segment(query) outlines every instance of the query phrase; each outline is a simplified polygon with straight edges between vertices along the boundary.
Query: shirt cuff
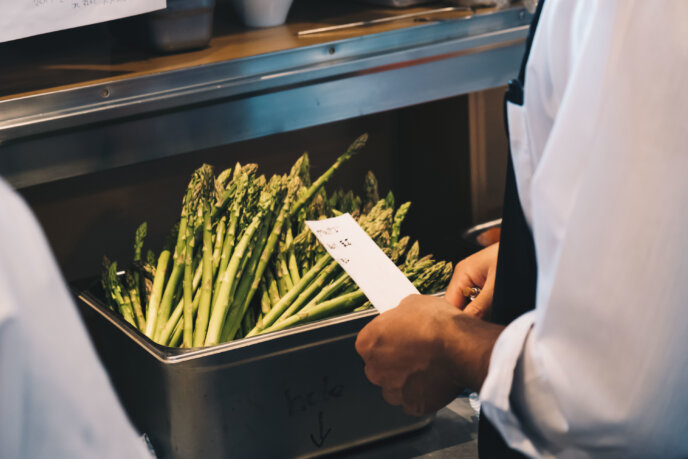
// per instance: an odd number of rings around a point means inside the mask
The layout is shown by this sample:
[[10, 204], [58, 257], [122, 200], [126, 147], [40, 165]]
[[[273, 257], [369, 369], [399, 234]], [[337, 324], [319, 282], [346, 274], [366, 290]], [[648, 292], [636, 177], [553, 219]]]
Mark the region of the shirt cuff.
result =
[[531, 441], [524, 433], [524, 427], [512, 408], [510, 400], [515, 371], [534, 321], [534, 311], [530, 311], [514, 321], [501, 333], [492, 351], [488, 374], [480, 391], [481, 409], [482, 413], [487, 416], [509, 446], [531, 456], [538, 455], [537, 450]]

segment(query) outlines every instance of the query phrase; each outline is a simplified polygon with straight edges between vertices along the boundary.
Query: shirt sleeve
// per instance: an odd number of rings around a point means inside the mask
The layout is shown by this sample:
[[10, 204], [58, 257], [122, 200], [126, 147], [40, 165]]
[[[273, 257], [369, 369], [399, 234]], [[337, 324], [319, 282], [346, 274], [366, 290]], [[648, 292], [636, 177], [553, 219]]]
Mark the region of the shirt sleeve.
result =
[[[688, 32], [683, 23], [688, 14], [688, 2], [615, 0], [577, 2], [577, 15], [560, 16], [562, 5], [574, 2], [553, 0], [546, 3], [536, 41], [528, 66], [525, 106], [533, 129], [543, 117], [551, 121], [546, 132], [534, 132], [537, 163], [530, 185], [530, 203], [538, 267], [536, 309], [508, 326], [493, 350], [489, 373], [481, 392], [483, 410], [511, 446], [533, 457], [688, 457], [688, 396], [685, 389], [688, 383], [688, 248], [686, 203], [688, 199], [688, 131], [685, 127], [688, 87], [683, 80], [688, 71]], [[564, 37], [547, 34], [566, 21], [575, 21], [564, 28], [581, 34]], [[567, 59], [564, 73], [560, 56], [552, 55], [559, 49]]]
[[0, 295], [0, 458], [28, 458], [74, 459], [85, 458], [133, 458], [150, 459], [151, 455], [144, 442], [129, 421], [96, 354], [44, 236], [36, 220], [19, 196], [0, 179]]

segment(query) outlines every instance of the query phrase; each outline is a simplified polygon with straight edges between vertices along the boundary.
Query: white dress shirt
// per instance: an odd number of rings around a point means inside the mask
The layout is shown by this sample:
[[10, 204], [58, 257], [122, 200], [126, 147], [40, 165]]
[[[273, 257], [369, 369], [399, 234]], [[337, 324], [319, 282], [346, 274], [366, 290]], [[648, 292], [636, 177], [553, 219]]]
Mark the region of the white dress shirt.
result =
[[152, 458], [145, 445], [129, 422], [97, 357], [45, 239], [30, 210], [5, 182], [0, 179], [0, 459], [77, 459], [82, 458], [119, 459]]
[[524, 106], [507, 106], [515, 173], [521, 203], [534, 237], [538, 271], [536, 308], [505, 328], [492, 353], [489, 373], [481, 392], [482, 408], [510, 446], [535, 457], [688, 457], [688, 0], [546, 0], [527, 66]]

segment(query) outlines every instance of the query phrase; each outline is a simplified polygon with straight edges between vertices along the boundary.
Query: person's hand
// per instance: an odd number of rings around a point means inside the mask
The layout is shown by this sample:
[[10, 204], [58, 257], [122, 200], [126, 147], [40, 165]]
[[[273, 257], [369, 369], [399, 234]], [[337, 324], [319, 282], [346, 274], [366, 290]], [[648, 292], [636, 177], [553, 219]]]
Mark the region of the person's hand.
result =
[[[444, 298], [451, 304], [469, 314], [479, 318], [486, 317], [490, 311], [493, 298], [499, 243], [496, 243], [466, 258], [457, 264]], [[471, 301], [463, 294], [463, 289], [477, 287], [481, 289], [480, 293]]]
[[503, 327], [479, 320], [464, 313], [441, 298], [432, 296], [412, 295], [403, 300], [398, 307], [382, 314], [369, 323], [359, 334], [356, 343], [356, 349], [365, 362], [365, 374], [371, 382], [382, 387], [382, 395], [389, 404], [402, 406], [407, 413], [417, 415], [432, 413], [449, 403], [465, 388], [479, 390], [486, 375], [493, 346]]

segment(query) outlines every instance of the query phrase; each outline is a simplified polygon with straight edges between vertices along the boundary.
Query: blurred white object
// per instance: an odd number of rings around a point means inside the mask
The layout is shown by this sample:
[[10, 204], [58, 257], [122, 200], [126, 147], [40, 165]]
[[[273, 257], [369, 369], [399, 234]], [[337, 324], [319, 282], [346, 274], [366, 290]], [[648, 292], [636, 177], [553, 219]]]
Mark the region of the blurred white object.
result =
[[284, 24], [293, 0], [234, 0], [234, 5], [244, 24], [250, 27], [269, 27]]
[[4, 181], [0, 180], [0, 457], [9, 459], [152, 458], [146, 446], [128, 420], [98, 359], [42, 232], [30, 210]]
[[98, 23], [140, 14], [166, 8], [166, 0], [152, 0], [140, 1], [136, 0], [98, 1], [32, 0], [34, 1], [6, 1], [0, 2], [0, 43], [36, 35]]
[[469, 395], [469, 404], [473, 410], [476, 415], [480, 415], [480, 409], [481, 405], [479, 397], [479, 393], [474, 392]]

